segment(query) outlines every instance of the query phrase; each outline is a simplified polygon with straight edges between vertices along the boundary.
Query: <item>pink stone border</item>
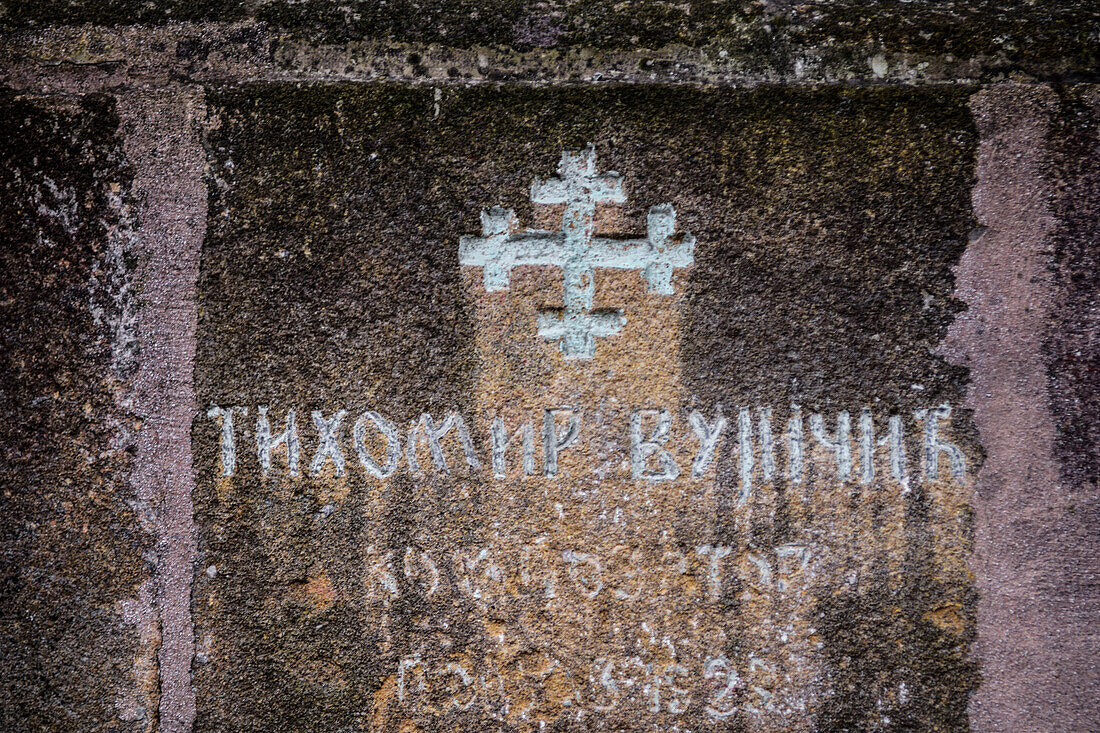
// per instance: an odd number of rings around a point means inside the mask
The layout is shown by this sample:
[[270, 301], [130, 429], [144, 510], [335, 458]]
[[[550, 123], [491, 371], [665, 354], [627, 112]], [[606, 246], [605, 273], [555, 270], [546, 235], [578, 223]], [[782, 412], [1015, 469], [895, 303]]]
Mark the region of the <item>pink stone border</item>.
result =
[[161, 626], [159, 731], [190, 731], [196, 714], [195, 694], [190, 681], [194, 646], [191, 613], [191, 581], [196, 550], [192, 498], [194, 483], [191, 448], [191, 423], [197, 413], [193, 375], [197, 322], [196, 288], [201, 244], [205, 233], [207, 200], [203, 174], [205, 158], [198, 127], [204, 106], [201, 90], [170, 88], [122, 93], [118, 99], [125, 153], [134, 173], [133, 190], [137, 198], [136, 253], [140, 260], [134, 276], [138, 300], [139, 367], [134, 379], [134, 410], [144, 422], [137, 434], [137, 451], [132, 479], [139, 503], [155, 507], [158, 563], [154, 613]]
[[970, 308], [955, 320], [944, 346], [944, 353], [971, 369], [967, 405], [972, 408], [986, 457], [978, 476], [974, 505], [975, 549], [971, 564], [979, 593], [976, 653], [983, 681], [972, 697], [969, 711], [972, 730], [984, 732], [1089, 731], [1098, 719], [1081, 692], [1096, 686], [1096, 659], [1089, 662], [1079, 623], [1073, 620], [1081, 600], [1064, 591], [1088, 542], [1067, 529], [1073, 495], [1062, 483], [1055, 451], [1056, 423], [1051, 409], [1045, 348], [1057, 290], [1050, 269], [1056, 221], [1052, 204], [1057, 191], [1051, 178], [1051, 124], [1058, 100], [1047, 86], [1006, 84], [984, 90], [971, 97], [971, 106], [981, 138], [973, 205], [980, 227], [957, 267], [957, 294]]

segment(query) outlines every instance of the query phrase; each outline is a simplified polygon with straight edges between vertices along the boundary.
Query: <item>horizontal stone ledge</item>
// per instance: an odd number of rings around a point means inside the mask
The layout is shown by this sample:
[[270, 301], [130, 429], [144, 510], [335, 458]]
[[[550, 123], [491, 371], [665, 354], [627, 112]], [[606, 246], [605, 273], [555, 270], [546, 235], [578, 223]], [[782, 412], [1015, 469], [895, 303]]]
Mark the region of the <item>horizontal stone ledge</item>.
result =
[[0, 28], [31, 29], [54, 25], [168, 25], [179, 22], [204, 23], [260, 22], [281, 33], [326, 43], [345, 43], [368, 39], [469, 48], [485, 44], [522, 50], [553, 48], [633, 49], [677, 46], [724, 48], [728, 54], [765, 60], [814, 47], [830, 47], [841, 53], [873, 44], [910, 53], [972, 58], [980, 55], [1029, 60], [1096, 56], [1096, 9], [1086, 2], [1042, 3], [1013, 0], [1009, 2], [961, 4], [936, 0], [921, 3], [824, 1], [809, 4], [718, 2], [702, 3], [638, 2], [611, 4], [592, 0], [548, 3], [531, 1], [496, 3], [449, 0], [377, 2], [322, 0], [275, 0], [263, 3], [244, 3], [228, 0], [194, 3], [177, 0], [154, 3], [120, 0], [107, 3], [78, 0], [64, 4], [8, 3]]
[[824, 38], [804, 43], [769, 37], [747, 46], [717, 36], [697, 45], [680, 39], [656, 46], [639, 43], [612, 47], [562, 44], [554, 47], [528, 47], [497, 43], [462, 44], [368, 35], [331, 43], [326, 38], [251, 20], [231, 23], [168, 23], [150, 26], [104, 25], [51, 26], [0, 33], [0, 81], [8, 85], [41, 91], [59, 78], [71, 77], [94, 86], [153, 85], [184, 81], [203, 82], [258, 80], [316, 82], [390, 80], [430, 84], [521, 83], [536, 84], [610, 82], [734, 85], [785, 84], [903, 84], [1017, 81], [1091, 81], [1100, 79], [1097, 44], [1065, 45], [1047, 52], [1025, 45], [1015, 49], [976, 46], [973, 53], [963, 54], [886, 40], [852, 41]]

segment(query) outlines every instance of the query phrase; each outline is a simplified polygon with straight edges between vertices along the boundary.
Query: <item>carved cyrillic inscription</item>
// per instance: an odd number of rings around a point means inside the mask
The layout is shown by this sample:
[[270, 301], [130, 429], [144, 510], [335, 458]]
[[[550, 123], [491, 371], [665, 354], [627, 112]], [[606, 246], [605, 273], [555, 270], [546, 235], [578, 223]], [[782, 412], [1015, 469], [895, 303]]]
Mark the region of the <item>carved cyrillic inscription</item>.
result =
[[[769, 483], [781, 477], [797, 485], [805, 479], [807, 458], [817, 452], [816, 476], [833, 476], [836, 481], [869, 484], [880, 474], [909, 490], [908, 453], [903, 416], [888, 415], [885, 434], [877, 437], [871, 409], [861, 409], [857, 435], [853, 435], [850, 412], [841, 410], [832, 421], [819, 413], [809, 413], [809, 444], [803, 429], [802, 407], [791, 406], [784, 436], [773, 433], [774, 412], [771, 407], [739, 408], [732, 428], [719, 407], [709, 416], [695, 409], [678, 426], [674, 413], [661, 407], [632, 410], [625, 428], [631, 479], [648, 482], [674, 481], [682, 476], [698, 480], [708, 475], [725, 450], [735, 457], [739, 479], [738, 506], [749, 500], [755, 482]], [[537, 472], [535, 422], [541, 422], [541, 474], [549, 479], [559, 476], [559, 455], [583, 439], [582, 410], [556, 406], [517, 426], [507, 426], [502, 418], [493, 418], [487, 427], [483, 449], [479, 451], [465, 417], [453, 411], [438, 419], [425, 412], [411, 424], [403, 437], [394, 422], [369, 409], [357, 415], [350, 437], [343, 428], [347, 410], [337, 409], [327, 418], [322, 411], [311, 411], [315, 444], [308, 472], [315, 476], [330, 467], [337, 477], [347, 473], [346, 455], [354, 455], [368, 478], [387, 480], [404, 464], [414, 475], [431, 470], [447, 476], [459, 469], [476, 474], [488, 467], [487, 475], [499, 480], [515, 475], [532, 476]], [[270, 407], [258, 405], [255, 432], [248, 436], [234, 420], [234, 415], [248, 415], [249, 408], [210, 406], [207, 416], [218, 421], [222, 477], [236, 473], [242, 440], [253, 440], [260, 470], [265, 475], [273, 470], [276, 451], [284, 454], [287, 474], [298, 477], [301, 441], [293, 408], [286, 412], [284, 431], [272, 436]], [[961, 448], [947, 440], [952, 412], [948, 405], [913, 411], [910, 429], [918, 438], [922, 480], [966, 479], [966, 461]], [[691, 463], [681, 467], [671, 447], [685, 441], [693, 446]]]
[[[713, 612], [727, 602], [728, 589], [741, 588], [746, 599], [756, 594], [779, 606], [797, 601], [806, 591], [815, 573], [816, 554], [806, 545], [787, 544], [737, 553], [727, 545], [701, 545], [689, 554], [668, 550], [661, 562], [644, 563], [644, 558], [660, 556], [652, 547], [615, 546], [603, 554], [574, 547], [550, 552], [548, 536], [534, 538], [540, 549], [524, 546], [520, 552], [494, 545], [451, 550], [385, 549], [367, 548], [365, 585], [368, 603], [385, 617], [400, 600], [403, 586], [425, 599], [456, 598], [482, 609], [499, 605], [506, 594], [510, 603], [551, 609], [566, 604], [611, 604], [630, 608], [676, 585], [678, 602], [695, 610], [687, 618], [642, 620], [636, 627], [615, 630], [624, 633], [622, 649], [599, 649], [580, 656], [552, 646], [535, 649], [504, 626], [486, 640], [487, 654], [473, 656], [423, 640], [400, 652], [394, 670], [395, 703], [412, 714], [432, 714], [477, 706], [490, 717], [551, 718], [562, 715], [580, 720], [591, 714], [634, 710], [677, 717], [695, 706], [716, 722], [740, 712], [763, 721], [767, 714], [802, 712], [806, 703], [787, 677], [777, 673], [775, 650], [747, 648], [737, 657], [716, 636], [707, 641], [694, 640], [686, 630], [713, 624]], [[547, 682], [552, 676], [557, 696], [546, 697]], [[532, 563], [530, 555], [541, 555], [543, 563]]]

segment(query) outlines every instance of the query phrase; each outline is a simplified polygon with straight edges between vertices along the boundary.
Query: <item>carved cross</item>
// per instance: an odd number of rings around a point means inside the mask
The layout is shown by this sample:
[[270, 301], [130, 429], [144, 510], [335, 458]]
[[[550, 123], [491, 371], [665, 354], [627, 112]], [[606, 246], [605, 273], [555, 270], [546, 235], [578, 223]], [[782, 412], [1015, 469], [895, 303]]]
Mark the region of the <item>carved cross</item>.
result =
[[564, 151], [558, 166], [559, 177], [546, 180], [535, 179], [531, 187], [531, 201], [537, 204], [565, 204], [561, 231], [531, 230], [517, 232], [514, 211], [496, 207], [481, 212], [482, 236], [461, 236], [459, 247], [460, 264], [484, 268], [484, 284], [487, 292], [508, 289], [511, 269], [521, 265], [553, 265], [563, 268], [563, 308], [541, 310], [538, 320], [538, 334], [545, 339], [559, 341], [562, 353], [568, 359], [590, 359], [594, 355], [595, 339], [618, 334], [626, 320], [621, 309], [594, 309], [594, 268], [641, 270], [650, 291], [665, 295], [673, 293], [671, 278], [674, 267], [687, 267], [693, 263], [694, 238], [689, 233], [674, 239], [676, 214], [671, 204], [652, 206], [648, 213], [646, 238], [626, 240], [594, 237], [594, 216], [596, 203], [625, 203], [626, 195], [621, 177], [616, 173], [597, 174], [594, 147], [590, 144], [582, 151]]

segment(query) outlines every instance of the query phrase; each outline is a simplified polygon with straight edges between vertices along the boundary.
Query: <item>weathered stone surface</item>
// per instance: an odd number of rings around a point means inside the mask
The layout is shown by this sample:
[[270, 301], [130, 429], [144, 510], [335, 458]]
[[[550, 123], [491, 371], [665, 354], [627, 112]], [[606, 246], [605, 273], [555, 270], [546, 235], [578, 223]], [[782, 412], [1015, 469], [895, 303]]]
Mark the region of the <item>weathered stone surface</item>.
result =
[[[470, 405], [472, 364], [471, 321], [461, 296], [455, 252], [459, 220], [448, 226], [430, 213], [449, 201], [453, 211], [465, 201], [464, 191], [441, 183], [438, 172], [421, 165], [418, 144], [431, 126], [431, 91], [386, 87], [355, 94], [346, 88], [303, 92], [290, 86], [260, 86], [211, 94], [210, 101], [217, 128], [211, 135], [211, 207], [200, 282], [200, 323], [196, 378], [200, 404], [251, 405], [250, 413], [236, 418], [246, 429], [255, 424], [257, 405], [270, 405], [274, 432], [279, 432], [288, 408], [297, 409], [303, 438], [311, 428], [310, 410], [367, 404], [400, 420]], [[440, 531], [460, 525], [466, 502], [440, 493], [438, 506], [418, 509], [419, 488], [400, 478], [379, 498], [359, 474], [339, 481], [260, 479], [254, 451], [242, 456], [239, 476], [216, 480], [218, 432], [212, 420], [197, 422], [194, 443], [216, 449], [196, 451], [197, 486], [196, 512], [204, 572], [195, 579], [195, 614], [200, 660], [194, 671], [199, 695], [198, 730], [242, 727], [259, 731], [280, 721], [299, 729], [334, 730], [370, 715], [371, 699], [394, 664], [380, 653], [379, 618], [368, 615], [365, 605], [365, 545], [404, 546], [413, 527], [423, 522]], [[387, 515], [385, 535], [372, 537], [380, 521]], [[302, 467], [307, 466], [314, 446], [306, 443]], [[373, 501], [383, 501], [383, 511], [367, 512]], [[415, 614], [414, 599], [402, 615]]]
[[[210, 90], [210, 210], [200, 278], [196, 387], [200, 405], [220, 408], [195, 424], [196, 511], [201, 557], [195, 580], [197, 730], [465, 729], [724, 728], [749, 730], [966, 729], [968, 697], [979, 678], [968, 653], [975, 629], [975, 596], [969, 571], [971, 491], [982, 453], [962, 402], [967, 373], [934, 353], [958, 309], [952, 274], [975, 224], [969, 207], [977, 141], [964, 89], [704, 90], [668, 87], [430, 89], [389, 85], [305, 87], [257, 84]], [[694, 265], [674, 270], [671, 294], [647, 292], [639, 272], [596, 270], [595, 308], [623, 308], [622, 332], [598, 340], [591, 360], [570, 360], [535, 328], [541, 310], [562, 304], [562, 270], [532, 265], [511, 269], [507, 291], [486, 292], [481, 268], [459, 267], [459, 238], [479, 232], [478, 211], [496, 205], [512, 208], [519, 227], [560, 227], [562, 208], [531, 204], [531, 181], [552, 176], [562, 152], [594, 143], [599, 169], [623, 173], [628, 200], [596, 209], [596, 235], [644, 233], [649, 207], [672, 204], [678, 231], [695, 235]], [[534, 475], [524, 476], [518, 437], [500, 467], [491, 464], [490, 421], [502, 417], [509, 434], [528, 420], [541, 446], [546, 409], [570, 407], [580, 418], [580, 437], [562, 450], [554, 477], [537, 449]], [[378, 480], [360, 465], [353, 422], [374, 409], [401, 431], [396, 475]], [[445, 469], [419, 439], [409, 452], [409, 427], [426, 411], [437, 425], [454, 409], [470, 429], [475, 457], [466, 459], [455, 427], [442, 442]], [[957, 409], [937, 424], [966, 467], [929, 469], [916, 411], [945, 403]], [[711, 465], [692, 469], [701, 446], [688, 420], [693, 411], [713, 425], [721, 409], [728, 423]], [[282, 432], [293, 408], [300, 441], [297, 477], [290, 474], [286, 443], [274, 447], [266, 472], [257, 447]], [[342, 409], [339, 468], [318, 435]], [[672, 421], [669, 438], [637, 457], [662, 408]], [[382, 464], [386, 444], [365, 420], [363, 448]], [[827, 447], [841, 428], [850, 413], [849, 457]], [[790, 440], [804, 446], [804, 467], [796, 472]], [[900, 416], [898, 443], [886, 437], [890, 416]], [[226, 411], [232, 407], [233, 447], [226, 453]], [[790, 436], [789, 417], [805, 430], [804, 443]], [[772, 407], [770, 440], [763, 433], [764, 407]], [[558, 443], [569, 412], [556, 416]], [[813, 413], [826, 416], [814, 438]]]
[[[438, 0], [434, 2], [337, 2], [326, 0], [254, 2], [224, 1], [148, 3], [135, 0], [96, 0], [59, 3], [7, 0], [0, 7], [0, 23], [11, 29], [36, 29], [45, 26], [257, 22], [270, 29], [276, 42], [341, 45], [364, 41], [408, 45], [409, 66], [426, 74], [421, 55], [427, 46], [461, 49], [509, 49], [512, 53], [584, 51], [589, 64], [601, 64], [602, 53], [681, 48], [695, 50], [678, 58], [639, 56], [631, 60], [645, 71], [661, 72], [661, 66], [698, 63], [700, 55], [711, 58], [714, 64], [744, 74], [843, 79], [914, 75], [935, 77], [937, 68], [947, 67], [962, 75], [1022, 72], [1039, 76], [1096, 75], [1100, 12], [1089, 2], [955, 2], [950, 0], [916, 3], [835, 1], [801, 4], [789, 2], [656, 2], [607, 3], [588, 0], [561, 2]], [[212, 44], [200, 36], [183, 43], [185, 54], [204, 53]], [[527, 63], [527, 73], [534, 73], [539, 64]], [[551, 56], [545, 65], [554, 66], [558, 58]]]
[[8, 730], [151, 730], [154, 723], [158, 693], [155, 660], [159, 631], [146, 612], [152, 601], [150, 536], [145, 523], [153, 507], [139, 503], [129, 482], [135, 433], [142, 427], [129, 408], [128, 378], [136, 364], [135, 301], [128, 274], [127, 249], [131, 235], [129, 173], [123, 157], [114, 102], [100, 95], [62, 101], [6, 95], [0, 98], [3, 131], [0, 224], [4, 243], [0, 253], [0, 428], [3, 523], [0, 537], [3, 583], [0, 593], [0, 657], [5, 671], [0, 689], [0, 716]]
[[[1100, 88], [1093, 84], [1059, 90], [1059, 109], [1051, 134], [1056, 152], [1055, 173], [1049, 177], [1059, 186], [1056, 213], [1060, 226], [1053, 232], [1055, 273], [1054, 317], [1046, 335], [1048, 394], [1057, 429], [1056, 449], [1061, 491], [1051, 503], [1058, 510], [1046, 512], [1043, 530], [1044, 553], [1055, 570], [1046, 577], [1057, 581], [1043, 583], [1055, 623], [1049, 624], [1046, 617], [1035, 621], [1051, 642], [1044, 650], [1043, 680], [1046, 684], [1034, 687], [1026, 708], [1037, 726], [1087, 728], [1097, 720], [1095, 700], [1100, 699], [1100, 672], [1095, 664], [1100, 650], [1100, 585], [1096, 571], [1100, 558], [1100, 442], [1100, 340], [1096, 337], [1100, 324], [1100, 287], [1098, 263], [1100, 224]], [[1074, 669], [1078, 674], [1066, 675], [1064, 669]]]
[[167, 2], [147, 3], [128, 0], [107, 0], [87, 2], [73, 0], [45, 5], [29, 0], [4, 0], [0, 14], [6, 27], [29, 27], [45, 25], [72, 25], [89, 24], [104, 25], [127, 24], [161, 24], [173, 21], [191, 21], [213, 19], [230, 21], [244, 17], [246, 13], [245, 3], [235, 0], [204, 0], [200, 2], [188, 2], [184, 0], [171, 0]]
[[482, 3], [458, 2], [335, 3], [328, 0], [298, 3], [281, 0], [257, 8], [256, 17], [286, 30], [307, 32], [317, 40], [340, 42], [371, 38], [464, 47], [501, 45], [518, 49], [579, 47], [600, 49], [657, 48], [674, 45], [721, 50], [733, 58], [761, 68], [775, 68], [792, 62], [807, 50], [819, 51], [833, 64], [845, 60], [865, 67], [876, 53], [905, 54], [921, 57], [952, 55], [959, 58], [996, 57], [1006, 66], [1062, 59], [1083, 70], [1096, 61], [1096, 26], [1100, 19], [1096, 9], [1083, 2], [1029, 3], [961, 3], [939, 1], [916, 4], [841, 0], [814, 4], [717, 2], [675, 3], [649, 0], [615, 4], [595, 1]]
[[1087, 303], [1097, 296], [1085, 264], [1091, 247], [1080, 244], [1096, 221], [1089, 203], [1096, 190], [1092, 157], [1081, 143], [1094, 135], [1088, 101], [1095, 92], [1088, 87], [1055, 92], [1045, 87], [1006, 85], [978, 93], [971, 102], [982, 139], [973, 205], [980, 224], [958, 267], [958, 296], [968, 305], [952, 325], [944, 350], [971, 369], [967, 403], [972, 408], [986, 458], [979, 474], [974, 504], [975, 550], [971, 563], [979, 594], [976, 657], [981, 660], [983, 681], [971, 701], [971, 722], [976, 731], [1075, 730], [1094, 728], [1100, 681], [1096, 669], [1098, 603], [1095, 571], [1100, 555], [1095, 539], [1100, 528], [1100, 499], [1095, 480], [1095, 441], [1075, 416], [1096, 413], [1084, 393], [1086, 365], [1096, 354], [1080, 337], [1095, 310]]
[[1053, 234], [1057, 284], [1061, 292], [1057, 304], [1057, 322], [1051, 326], [1048, 346], [1050, 390], [1054, 413], [1059, 424], [1059, 456], [1067, 483], [1079, 485], [1100, 484], [1100, 425], [1095, 418], [1100, 412], [1100, 346], [1096, 343], [1095, 334], [1100, 326], [1097, 299], [1100, 288], [1100, 250], [1096, 245], [1100, 222], [1100, 158], [1096, 153], [1100, 144], [1100, 99], [1095, 84], [1068, 88], [1060, 93], [1051, 136], [1055, 151], [1055, 167], [1050, 177], [1059, 190], [1055, 214], [1059, 226]]
[[[740, 101], [729, 123], [739, 141], [721, 140], [728, 173], [709, 222], [691, 279], [683, 351], [685, 380], [702, 404], [774, 405], [799, 404], [832, 414], [870, 404], [880, 426], [887, 414], [908, 414], [925, 405], [961, 403], [967, 375], [934, 354], [961, 304], [953, 298], [953, 272], [973, 224], [969, 204], [975, 134], [965, 103], [966, 89], [934, 93], [761, 91]], [[821, 584], [813, 615], [823, 644], [825, 691], [817, 702], [818, 730], [865, 730], [879, 726], [953, 731], [965, 727], [966, 697], [978, 679], [966, 650], [972, 635], [974, 597], [966, 569], [969, 538], [967, 495], [899, 491], [893, 486], [862, 487], [845, 496], [813, 497], [820, 505], [805, 515], [803, 489], [777, 484], [771, 516], [743, 526], [736, 510], [720, 501], [714, 519], [716, 538], [745, 550], [802, 541], [820, 531], [834, 563], [831, 589]], [[732, 495], [738, 477], [733, 453], [718, 485]], [[857, 582], [845, 582], [845, 573], [858, 568]], [[975, 435], [964, 438], [977, 453]]]
[[134, 285], [139, 294], [136, 330], [142, 356], [132, 376], [133, 409], [142, 422], [134, 443], [134, 468], [130, 477], [139, 501], [156, 505], [157, 567], [155, 607], [148, 610], [163, 634], [156, 662], [160, 699], [157, 730], [167, 733], [189, 730], [196, 711], [190, 673], [194, 653], [190, 589], [195, 553], [192, 499], [194, 485], [190, 438], [191, 426], [196, 416], [193, 376], [197, 311], [195, 296], [200, 247], [206, 220], [205, 154], [199, 137], [204, 108], [199, 90], [175, 86], [164, 89], [138, 90], [117, 97], [124, 149], [133, 173], [136, 225], [132, 250]]
[[1070, 731], [1097, 729], [1100, 644], [1100, 454], [1096, 260], [1100, 198], [1098, 63], [1100, 12], [1089, 2], [662, 3], [271, 0], [0, 2], [0, 112], [4, 112], [0, 271], [0, 477], [4, 477], [0, 615], [0, 719], [12, 730], [407, 730]]

